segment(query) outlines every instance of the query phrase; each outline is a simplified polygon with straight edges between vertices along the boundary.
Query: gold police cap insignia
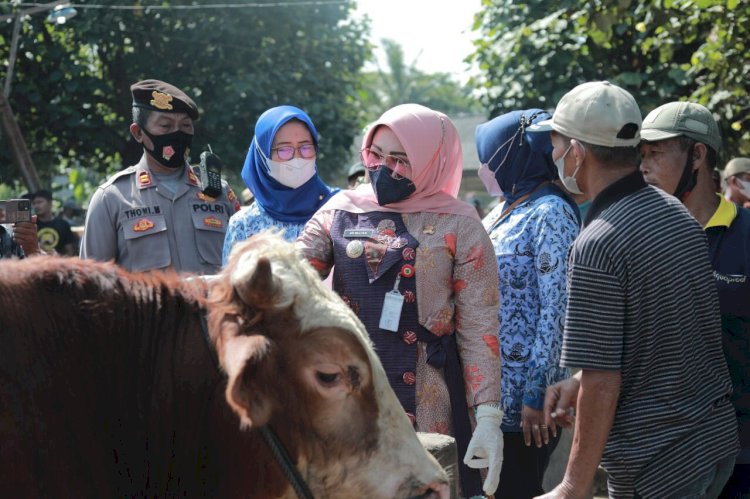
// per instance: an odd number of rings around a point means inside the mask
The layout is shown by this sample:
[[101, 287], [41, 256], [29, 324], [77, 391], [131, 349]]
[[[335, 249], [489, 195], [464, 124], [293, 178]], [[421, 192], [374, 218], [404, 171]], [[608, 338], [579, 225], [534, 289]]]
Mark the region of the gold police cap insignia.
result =
[[133, 106], [165, 113], [182, 112], [187, 113], [193, 120], [198, 119], [199, 115], [197, 107], [191, 98], [181, 90], [173, 85], [159, 80], [149, 79], [132, 84], [130, 88], [133, 99]]
[[150, 104], [156, 108], [162, 110], [174, 110], [171, 102], [173, 98], [171, 95], [154, 90], [152, 93], [152, 100], [150, 100]]

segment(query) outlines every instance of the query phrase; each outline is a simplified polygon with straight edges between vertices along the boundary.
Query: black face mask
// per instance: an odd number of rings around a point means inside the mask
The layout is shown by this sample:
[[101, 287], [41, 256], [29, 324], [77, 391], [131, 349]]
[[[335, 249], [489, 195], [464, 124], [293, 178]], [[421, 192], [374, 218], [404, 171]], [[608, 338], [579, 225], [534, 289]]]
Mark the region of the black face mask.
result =
[[370, 172], [371, 183], [379, 205], [383, 206], [406, 199], [415, 192], [416, 186], [410, 179], [403, 177], [396, 179], [392, 177], [392, 171], [382, 164], [377, 170]]
[[166, 167], [175, 169], [183, 167], [186, 163], [192, 143], [193, 135], [181, 131], [160, 135], [154, 135], [150, 133], [143, 127], [140, 129], [150, 138], [154, 145], [154, 149], [150, 150], [144, 146], [144, 150], [153, 158], [162, 165]]
[[688, 156], [679, 182], [673, 195], [681, 201], [684, 201], [686, 197], [695, 187], [697, 183], [697, 178], [698, 172], [693, 170], [694, 157], [693, 156], [693, 146], [688, 151]]

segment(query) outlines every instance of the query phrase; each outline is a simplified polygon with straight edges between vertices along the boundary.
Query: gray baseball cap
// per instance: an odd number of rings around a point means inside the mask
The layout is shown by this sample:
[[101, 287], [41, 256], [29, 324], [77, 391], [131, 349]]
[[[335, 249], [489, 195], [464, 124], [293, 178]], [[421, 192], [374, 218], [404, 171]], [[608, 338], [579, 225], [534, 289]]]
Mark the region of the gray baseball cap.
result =
[[349, 167], [347, 178], [350, 178], [356, 175], [365, 173], [365, 169], [364, 165], [360, 162], [356, 162]]
[[591, 144], [609, 147], [630, 147], [638, 145], [641, 138], [639, 134], [642, 120], [641, 113], [633, 96], [626, 90], [607, 81], [595, 81], [581, 84], [568, 92], [559, 101], [551, 119], [539, 122], [528, 127], [528, 132], [547, 131], [555, 131], [568, 137]]
[[659, 107], [650, 112], [643, 121], [641, 137], [644, 141], [654, 142], [682, 136], [686, 136], [709, 146], [717, 153], [721, 151], [722, 144], [718, 126], [710, 111], [705, 107], [699, 104], [690, 102], [670, 102]]
[[739, 157], [733, 159], [729, 161], [725, 167], [723, 174], [725, 179], [738, 174], [743, 173], [750, 173], [750, 158]]

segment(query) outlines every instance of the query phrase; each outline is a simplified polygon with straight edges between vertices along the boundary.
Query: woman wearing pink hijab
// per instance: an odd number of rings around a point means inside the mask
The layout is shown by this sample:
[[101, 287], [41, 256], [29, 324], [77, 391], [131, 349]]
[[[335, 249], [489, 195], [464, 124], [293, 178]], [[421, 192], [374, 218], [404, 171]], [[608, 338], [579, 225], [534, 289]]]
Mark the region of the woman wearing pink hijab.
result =
[[[463, 463], [459, 471], [461, 489], [465, 498], [493, 493], [497, 487], [502, 460], [501, 411], [498, 404], [500, 372], [497, 337], [498, 319], [498, 277], [493, 248], [474, 207], [457, 199], [463, 168], [460, 140], [454, 125], [446, 115], [414, 103], [393, 107], [371, 126], [363, 141], [362, 161], [372, 182], [334, 196], [309, 220], [297, 242], [299, 249], [324, 278], [334, 268], [333, 287], [358, 315], [371, 337], [392, 386], [416, 430], [455, 435]], [[483, 486], [477, 468], [489, 468]], [[476, 427], [472, 433], [470, 418], [476, 416]]]

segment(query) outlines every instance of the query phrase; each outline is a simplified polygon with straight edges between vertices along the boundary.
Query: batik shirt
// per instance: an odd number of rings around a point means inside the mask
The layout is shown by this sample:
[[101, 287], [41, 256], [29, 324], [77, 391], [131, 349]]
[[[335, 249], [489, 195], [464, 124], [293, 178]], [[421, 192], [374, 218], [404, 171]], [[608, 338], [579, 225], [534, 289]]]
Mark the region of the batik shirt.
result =
[[256, 202], [250, 206], [241, 210], [231, 217], [226, 233], [224, 242], [222, 258], [223, 266], [227, 265], [230, 252], [234, 245], [239, 242], [249, 238], [253, 235], [268, 229], [283, 230], [283, 235], [284, 239], [291, 242], [295, 241], [304, 227], [304, 223], [288, 222], [281, 221], [272, 217]]
[[[455, 334], [464, 375], [467, 407], [474, 407], [481, 404], [498, 402], [500, 369], [496, 331], [497, 327], [497, 272], [493, 265], [491, 244], [479, 221], [462, 215], [423, 212], [400, 215], [409, 233], [419, 242], [414, 260], [414, 275], [419, 323], [436, 336]], [[416, 427], [418, 431], [451, 434], [451, 406], [443, 371], [427, 363], [426, 344], [418, 341], [416, 367]], [[334, 243], [331, 228], [337, 215], [337, 210], [320, 210], [312, 217], [296, 244], [302, 254], [322, 276], [326, 277], [335, 263]], [[359, 306], [380, 307], [379, 303], [368, 302]]]
[[579, 230], [576, 217], [571, 207], [559, 197], [551, 195], [520, 204], [506, 218], [498, 221], [505, 205], [500, 205], [487, 215], [483, 222], [493, 244], [499, 272], [500, 318], [499, 337], [502, 370], [501, 387], [501, 403], [504, 414], [502, 431], [520, 431], [522, 405], [539, 410], [543, 408], [546, 387], [568, 376], [568, 370], [558, 367], [562, 342], [563, 327], [566, 309], [566, 265], [568, 251]]

